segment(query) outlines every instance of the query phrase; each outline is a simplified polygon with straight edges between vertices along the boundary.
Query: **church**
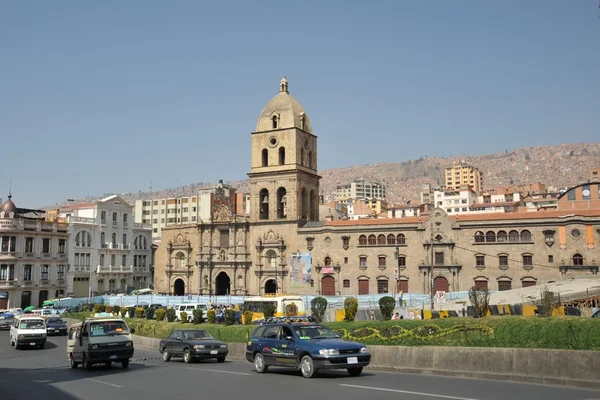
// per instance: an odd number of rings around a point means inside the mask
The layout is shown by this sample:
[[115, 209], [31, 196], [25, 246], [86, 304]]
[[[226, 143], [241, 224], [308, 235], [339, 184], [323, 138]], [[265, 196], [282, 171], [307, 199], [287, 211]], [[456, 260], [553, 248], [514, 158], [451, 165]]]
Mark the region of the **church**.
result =
[[222, 205], [208, 220], [186, 225], [167, 226], [162, 232], [160, 245], [155, 254], [155, 288], [158, 293], [177, 295], [191, 294], [210, 295], [261, 295], [267, 293], [319, 294], [328, 296], [409, 293], [431, 294], [437, 292], [465, 291], [474, 286], [496, 290], [507, 290], [580, 277], [598, 276], [598, 259], [595, 245], [600, 239], [600, 207], [592, 205], [600, 201], [600, 186], [596, 183], [579, 185], [562, 194], [557, 211], [473, 214], [450, 216], [441, 208], [436, 208], [427, 215], [405, 218], [350, 220], [333, 220], [319, 216], [319, 177], [317, 166], [317, 137], [313, 132], [309, 117], [299, 102], [290, 95], [288, 80], [284, 77], [280, 82], [278, 94], [263, 108], [252, 136], [251, 165], [249, 174], [250, 216], [235, 215], [235, 210]]

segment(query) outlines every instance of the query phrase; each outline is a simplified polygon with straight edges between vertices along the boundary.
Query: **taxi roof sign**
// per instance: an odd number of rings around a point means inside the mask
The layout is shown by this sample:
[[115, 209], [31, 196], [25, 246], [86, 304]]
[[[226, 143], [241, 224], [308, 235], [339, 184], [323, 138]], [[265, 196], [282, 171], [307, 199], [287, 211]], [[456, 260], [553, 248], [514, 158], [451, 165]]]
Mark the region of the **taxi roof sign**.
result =
[[101, 312], [103, 313], [98, 313], [94, 314], [94, 318], [112, 317], [115, 316], [111, 313], [107, 312]]

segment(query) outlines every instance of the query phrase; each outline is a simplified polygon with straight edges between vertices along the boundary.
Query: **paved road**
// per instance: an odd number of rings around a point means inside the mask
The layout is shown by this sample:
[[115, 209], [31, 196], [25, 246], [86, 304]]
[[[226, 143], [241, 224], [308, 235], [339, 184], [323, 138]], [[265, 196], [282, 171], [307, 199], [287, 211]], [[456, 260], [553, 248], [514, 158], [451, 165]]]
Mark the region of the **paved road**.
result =
[[363, 400], [437, 400], [441, 399], [468, 400], [528, 400], [536, 398], [547, 400], [600, 400], [600, 392], [545, 386], [516, 384], [504, 382], [437, 377], [383, 372], [368, 370], [360, 377], [352, 378], [345, 371], [328, 373], [311, 380], [304, 379], [297, 373], [284, 370], [274, 370], [262, 375], [254, 372], [251, 364], [244, 361], [229, 361], [225, 363], [205, 362], [190, 364], [174, 359], [167, 363], [160, 360], [158, 352], [137, 349], [129, 369], [124, 370], [118, 365], [108, 368], [101, 366], [95, 367], [93, 371], [73, 370], [68, 367], [65, 349], [66, 337], [51, 337], [44, 350], [16, 350], [8, 344], [8, 332], [2, 331], [0, 335], [0, 391], [2, 400], [54, 398], [64, 400], [97, 400], [135, 398], [147, 400], [162, 399], [190, 399], [206, 393], [214, 400], [229, 400], [236, 398], [247, 400], [262, 400], [266, 399], [305, 400], [309, 396], [316, 400], [326, 399]]

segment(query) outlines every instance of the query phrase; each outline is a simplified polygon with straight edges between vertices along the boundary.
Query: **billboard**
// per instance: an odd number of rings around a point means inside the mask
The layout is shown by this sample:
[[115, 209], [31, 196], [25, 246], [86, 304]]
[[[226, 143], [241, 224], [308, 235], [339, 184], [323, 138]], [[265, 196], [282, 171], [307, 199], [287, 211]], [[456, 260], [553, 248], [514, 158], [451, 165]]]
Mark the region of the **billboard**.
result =
[[301, 288], [310, 287], [311, 279], [312, 266], [311, 265], [311, 253], [307, 252], [300, 252], [296, 253], [291, 253], [290, 260], [290, 282], [291, 288]]

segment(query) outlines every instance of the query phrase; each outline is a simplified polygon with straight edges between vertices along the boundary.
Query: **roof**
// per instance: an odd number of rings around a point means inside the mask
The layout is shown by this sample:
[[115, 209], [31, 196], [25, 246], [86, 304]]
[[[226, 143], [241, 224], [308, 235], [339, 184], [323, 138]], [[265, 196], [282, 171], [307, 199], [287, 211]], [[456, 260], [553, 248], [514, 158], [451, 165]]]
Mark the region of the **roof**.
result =
[[9, 194], [7, 199], [0, 209], [0, 211], [5, 212], [5, 216], [8, 217], [9, 213], [15, 213], [16, 215], [17, 209], [17, 208], [13, 201], [11, 200], [12, 196], [13, 195]]
[[[301, 104], [289, 94], [287, 80], [284, 76], [280, 83], [280, 93], [272, 99], [263, 109], [260, 115], [257, 123], [256, 132], [260, 132], [273, 130], [273, 119], [274, 114], [278, 116], [278, 125], [276, 129], [297, 128], [301, 129], [312, 134], [312, 128], [309, 118]], [[304, 118], [304, 125], [301, 124], [302, 115]]]
[[496, 202], [478, 203], [474, 203], [469, 207], [472, 208], [480, 208], [497, 207], [501, 207], [512, 206], [517, 205], [521, 203], [520, 201], [513, 201], [511, 202]]

